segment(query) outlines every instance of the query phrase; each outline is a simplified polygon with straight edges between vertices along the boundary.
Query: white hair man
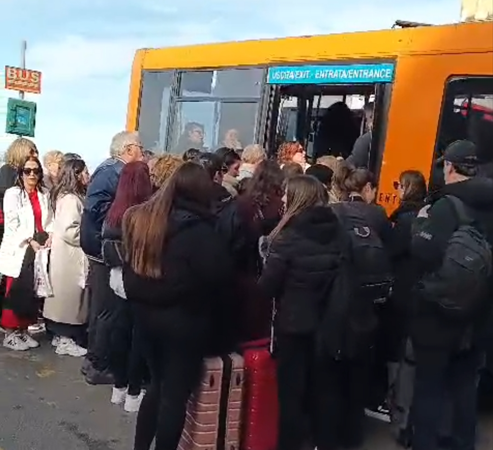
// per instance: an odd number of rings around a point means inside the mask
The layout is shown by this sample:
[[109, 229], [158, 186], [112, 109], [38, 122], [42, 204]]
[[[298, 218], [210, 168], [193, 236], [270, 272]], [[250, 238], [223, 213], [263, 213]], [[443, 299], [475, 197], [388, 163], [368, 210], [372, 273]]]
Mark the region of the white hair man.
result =
[[[81, 223], [80, 239], [82, 248], [89, 259], [89, 276], [88, 283], [91, 288], [91, 298], [89, 316], [89, 345], [87, 357], [82, 370], [86, 376], [86, 381], [91, 384], [111, 384], [113, 380], [108, 368], [107, 348], [99, 344], [105, 340], [98, 337], [108, 331], [101, 329], [97, 319], [103, 314], [111, 315], [111, 300], [114, 294], [109, 285], [109, 269], [103, 262], [101, 252], [102, 243], [101, 238], [102, 227], [107, 213], [115, 197], [120, 174], [125, 164], [142, 160], [143, 156], [143, 148], [138, 133], [123, 131], [116, 134], [111, 141], [110, 150], [110, 157], [100, 164], [94, 172], [88, 187]], [[94, 339], [97, 327], [98, 340]]]

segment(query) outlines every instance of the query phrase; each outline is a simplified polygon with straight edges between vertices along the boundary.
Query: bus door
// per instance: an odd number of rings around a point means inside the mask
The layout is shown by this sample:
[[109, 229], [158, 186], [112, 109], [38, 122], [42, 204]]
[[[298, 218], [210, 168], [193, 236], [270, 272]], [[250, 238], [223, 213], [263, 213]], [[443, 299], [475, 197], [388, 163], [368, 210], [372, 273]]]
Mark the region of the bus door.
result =
[[[312, 66], [272, 67], [268, 69], [264, 88], [264, 114], [259, 128], [263, 131], [263, 143], [272, 155], [283, 140], [297, 140], [304, 145], [311, 160], [327, 154], [346, 157], [351, 152], [354, 142], [364, 129], [363, 106], [374, 98], [374, 123], [371, 149], [369, 157], [369, 167], [378, 177], [383, 155], [386, 120], [395, 68], [393, 61], [381, 63]], [[341, 111], [350, 118], [348, 124], [341, 126], [335, 111]], [[294, 136], [286, 127], [286, 123], [293, 127], [292, 118], [294, 108], [296, 120]], [[338, 141], [332, 138], [342, 132], [344, 136]]]

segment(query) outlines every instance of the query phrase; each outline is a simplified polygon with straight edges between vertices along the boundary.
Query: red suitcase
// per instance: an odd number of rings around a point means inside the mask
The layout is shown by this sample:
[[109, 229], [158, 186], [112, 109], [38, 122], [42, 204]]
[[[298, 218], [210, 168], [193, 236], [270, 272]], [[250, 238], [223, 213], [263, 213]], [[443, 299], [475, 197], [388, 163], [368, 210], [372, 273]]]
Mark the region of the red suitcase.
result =
[[277, 446], [278, 412], [278, 399], [277, 386], [276, 365], [270, 351], [270, 338], [246, 343], [243, 348], [245, 374], [242, 426], [242, 437], [241, 450], [275, 450]]
[[240, 438], [240, 427], [241, 409], [243, 394], [244, 366], [243, 358], [237, 354], [231, 354], [224, 358], [206, 358], [205, 367], [200, 386], [191, 397], [188, 404], [186, 420], [178, 450], [239, 450]]

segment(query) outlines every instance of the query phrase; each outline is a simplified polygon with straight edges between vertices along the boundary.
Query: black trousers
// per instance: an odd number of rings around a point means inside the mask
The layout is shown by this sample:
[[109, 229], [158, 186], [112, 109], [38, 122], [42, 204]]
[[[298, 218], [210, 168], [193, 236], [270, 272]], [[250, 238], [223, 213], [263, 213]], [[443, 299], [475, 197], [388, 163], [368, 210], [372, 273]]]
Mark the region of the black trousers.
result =
[[147, 373], [142, 347], [140, 334], [134, 325], [135, 321], [130, 303], [126, 299], [122, 299], [114, 304], [113, 317], [112, 323], [114, 324], [111, 331], [110, 346], [110, 369], [115, 378], [115, 388], [128, 388], [128, 395], [139, 395], [145, 378]]
[[322, 358], [315, 353], [314, 337], [310, 336], [281, 334], [277, 338], [278, 380], [278, 391], [280, 411], [278, 450], [299, 450], [310, 438], [312, 445], [321, 450], [336, 450], [342, 444], [346, 445], [359, 444], [363, 439], [363, 427], [368, 365], [364, 363], [334, 361], [329, 357]]
[[137, 313], [136, 318], [137, 329], [142, 338], [142, 346], [151, 376], [151, 383], [141, 404], [137, 419], [134, 446], [134, 450], [149, 450], [152, 442], [155, 437], [155, 450], [169, 450], [177, 448], [182, 432], [185, 420], [187, 401], [192, 391], [199, 383], [203, 365], [204, 352], [203, 348], [204, 336], [189, 336], [185, 333], [181, 335], [170, 332], [168, 326], [163, 326], [159, 318], [159, 312], [151, 311], [147, 313]]
[[479, 373], [484, 361], [484, 354], [478, 349], [473, 349], [456, 354], [452, 352], [421, 348], [415, 346], [414, 350], [416, 361], [416, 371], [413, 408], [412, 412], [414, 429], [413, 450], [438, 450], [438, 438], [448, 408], [451, 412], [451, 438], [453, 442], [453, 450], [475, 450], [477, 419], [477, 389], [479, 381]]
[[113, 291], [109, 285], [109, 277], [110, 271], [108, 267], [102, 263], [96, 262], [90, 259], [89, 264], [88, 284], [89, 294], [89, 313], [88, 336], [88, 352], [87, 356], [96, 370], [101, 371], [108, 369], [110, 364], [110, 350], [111, 332], [114, 324], [115, 316], [115, 303], [122, 301]]

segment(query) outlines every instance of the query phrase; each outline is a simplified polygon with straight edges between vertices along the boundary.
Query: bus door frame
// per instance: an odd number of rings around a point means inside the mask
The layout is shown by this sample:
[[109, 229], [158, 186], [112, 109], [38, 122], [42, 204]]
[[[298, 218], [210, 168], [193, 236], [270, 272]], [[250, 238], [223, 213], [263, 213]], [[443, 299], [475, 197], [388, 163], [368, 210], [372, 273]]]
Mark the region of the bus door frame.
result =
[[260, 103], [260, 113], [258, 116], [255, 137], [255, 142], [259, 143], [266, 150], [268, 155], [271, 156], [275, 153], [275, 139], [277, 131], [277, 126], [281, 100], [280, 89], [281, 85], [271, 84], [267, 84], [268, 72], [268, 68], [265, 68], [262, 84], [262, 93]]
[[379, 181], [384, 157], [385, 147], [388, 125], [388, 120], [390, 109], [392, 93], [393, 83], [376, 83], [374, 93], [375, 97], [374, 102], [373, 121], [373, 125], [371, 142], [368, 168], [374, 175], [378, 185]]

